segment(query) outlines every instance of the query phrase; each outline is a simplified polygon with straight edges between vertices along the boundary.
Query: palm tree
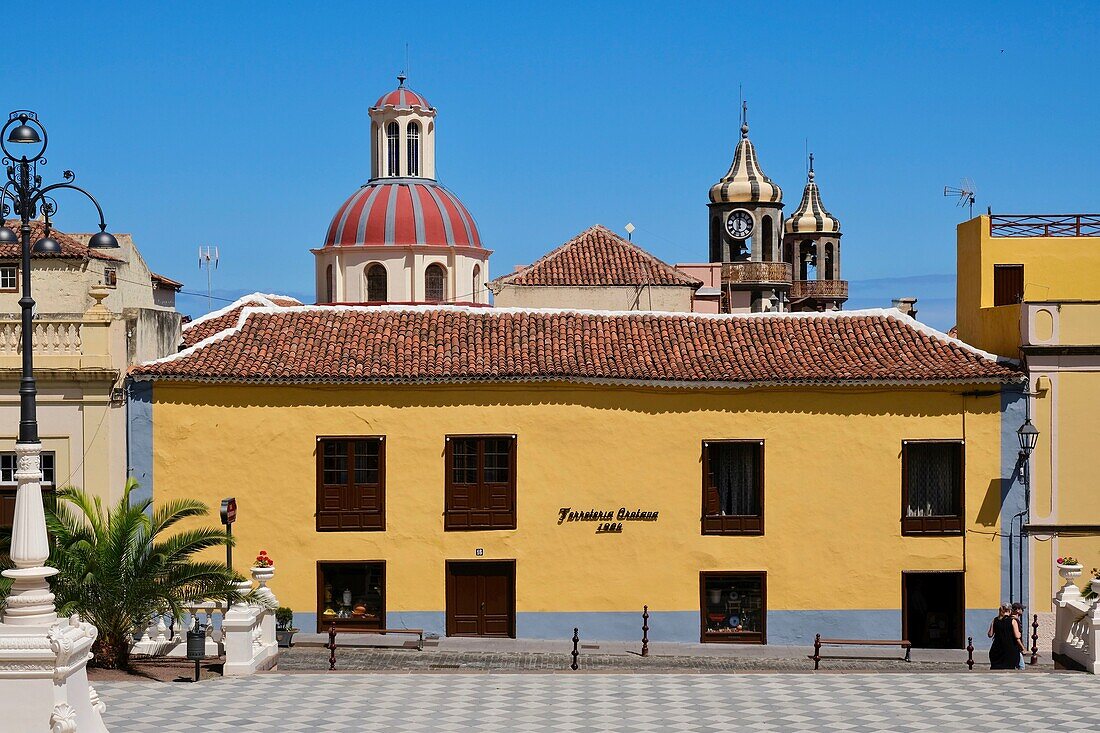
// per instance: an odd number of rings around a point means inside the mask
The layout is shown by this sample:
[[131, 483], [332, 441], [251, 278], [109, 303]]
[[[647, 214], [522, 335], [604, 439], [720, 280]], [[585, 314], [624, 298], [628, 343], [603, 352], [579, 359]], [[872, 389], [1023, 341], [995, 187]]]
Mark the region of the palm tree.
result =
[[130, 478], [117, 504], [105, 511], [101, 499], [73, 486], [59, 490], [54, 500], [47, 500], [46, 519], [51, 538], [51, 565], [59, 570], [52, 583], [59, 615], [78, 613], [97, 627], [100, 633], [92, 649], [93, 665], [111, 668], [128, 668], [132, 629], [147, 623], [154, 615], [163, 613], [179, 619], [186, 603], [210, 600], [254, 600], [252, 593], [242, 595], [235, 584], [243, 579], [221, 562], [194, 559], [196, 554], [228, 543], [227, 535], [218, 528], [205, 527], [170, 530], [182, 520], [207, 516], [209, 509], [203, 502], [189, 499], [173, 500], [154, 509], [152, 499], [130, 501], [137, 482]]

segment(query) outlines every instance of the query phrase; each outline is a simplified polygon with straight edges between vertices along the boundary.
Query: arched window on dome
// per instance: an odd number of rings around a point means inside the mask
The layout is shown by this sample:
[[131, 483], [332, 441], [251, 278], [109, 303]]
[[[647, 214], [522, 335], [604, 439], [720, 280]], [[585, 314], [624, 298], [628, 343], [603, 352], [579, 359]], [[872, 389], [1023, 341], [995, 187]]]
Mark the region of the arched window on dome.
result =
[[384, 266], [376, 263], [370, 266], [367, 271], [367, 302], [388, 302], [388, 287], [387, 272]]
[[386, 130], [387, 140], [387, 175], [392, 176], [399, 176], [399, 127], [397, 121], [392, 121], [387, 124]]
[[420, 176], [420, 128], [417, 122], [414, 121], [409, 123], [406, 134], [407, 140], [407, 167], [409, 176]]
[[426, 268], [425, 275], [425, 300], [428, 302], [442, 302], [445, 298], [445, 272], [443, 267], [437, 263], [433, 263]]
[[476, 302], [480, 302], [481, 278], [481, 271], [479, 265], [475, 264], [473, 269], [472, 290], [472, 294], [471, 301]]
[[326, 278], [325, 303], [334, 303], [334, 278], [333, 267], [331, 264], [326, 267]]

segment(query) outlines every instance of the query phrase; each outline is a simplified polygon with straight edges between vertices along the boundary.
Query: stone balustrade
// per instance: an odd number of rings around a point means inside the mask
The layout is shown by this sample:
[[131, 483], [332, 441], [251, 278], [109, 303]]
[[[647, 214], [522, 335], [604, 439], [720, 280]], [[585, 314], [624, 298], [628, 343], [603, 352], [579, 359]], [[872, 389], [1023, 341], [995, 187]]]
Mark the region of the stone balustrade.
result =
[[[82, 351], [81, 332], [83, 324], [81, 320], [68, 320], [43, 319], [34, 321], [32, 337], [35, 354], [54, 355], [80, 355]], [[0, 321], [0, 355], [8, 356], [21, 354], [21, 326], [18, 320]]]
[[806, 298], [831, 299], [848, 299], [848, 282], [844, 280], [798, 280], [792, 283], [790, 297], [792, 301]]
[[[1067, 571], [1064, 567], [1060, 567], [1060, 574], [1067, 580], [1066, 584], [1054, 598], [1055, 610], [1055, 635], [1052, 649], [1055, 661], [1067, 666], [1079, 667], [1092, 674], [1100, 674], [1100, 595], [1093, 598], [1091, 602], [1083, 598], [1072, 578], [1080, 575], [1081, 569]], [[1092, 580], [1092, 590], [1100, 593], [1100, 580]]]
[[186, 657], [185, 639], [187, 630], [193, 628], [197, 619], [200, 626], [206, 630], [206, 656], [217, 657], [224, 654], [224, 618], [226, 603], [202, 602], [190, 603], [185, 606], [186, 611], [182, 618], [172, 619], [163, 615], [155, 617], [134, 644], [130, 653], [153, 656]]
[[[187, 606], [187, 613], [169, 626], [167, 617], [156, 617], [133, 646], [131, 653], [155, 656], [186, 657], [186, 631], [193, 627], [196, 619], [207, 633], [205, 653], [207, 657], [224, 656], [223, 675], [228, 676], [241, 676], [272, 668], [277, 664], [279, 651], [277, 643], [274, 612], [278, 601], [266, 584], [274, 575], [274, 568], [252, 568], [252, 576], [257, 581], [256, 594], [258, 598], [255, 602], [233, 604], [227, 611], [224, 603], [212, 602], [194, 603]], [[243, 581], [237, 587], [243, 595], [253, 589], [252, 581]]]

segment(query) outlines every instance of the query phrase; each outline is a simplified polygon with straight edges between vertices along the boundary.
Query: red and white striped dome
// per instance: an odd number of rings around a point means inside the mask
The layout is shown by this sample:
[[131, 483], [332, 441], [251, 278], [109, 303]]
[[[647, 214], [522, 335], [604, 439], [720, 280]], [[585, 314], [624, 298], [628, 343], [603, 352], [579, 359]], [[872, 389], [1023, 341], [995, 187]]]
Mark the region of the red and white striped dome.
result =
[[379, 109], [386, 106], [390, 106], [399, 109], [406, 109], [414, 107], [418, 107], [424, 110], [430, 110], [431, 106], [425, 97], [416, 92], [403, 86], [403, 78], [401, 84], [398, 88], [383, 95], [375, 103], [374, 108]]
[[472, 247], [482, 248], [479, 232], [473, 218], [458, 197], [431, 179], [383, 178], [371, 180], [345, 201], [336, 213], [327, 231], [325, 247], [368, 245], [422, 245]]

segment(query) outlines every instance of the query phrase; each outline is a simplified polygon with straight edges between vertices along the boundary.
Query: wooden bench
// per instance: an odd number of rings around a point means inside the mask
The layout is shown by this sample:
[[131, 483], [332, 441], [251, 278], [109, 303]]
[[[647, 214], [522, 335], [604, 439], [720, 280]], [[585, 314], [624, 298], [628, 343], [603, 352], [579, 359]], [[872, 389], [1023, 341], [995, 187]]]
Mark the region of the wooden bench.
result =
[[814, 669], [818, 670], [821, 659], [874, 659], [874, 657], [822, 656], [820, 652], [823, 646], [898, 646], [904, 649], [904, 662], [911, 662], [911, 641], [903, 640], [834, 639], [822, 638], [820, 634], [816, 634], [814, 645], [814, 654], [808, 657], [814, 661]]
[[418, 638], [417, 647], [418, 651], [423, 651], [425, 630], [421, 629], [408, 628], [394, 629], [378, 629], [346, 627], [338, 630], [334, 623], [329, 631], [330, 639], [330, 644], [335, 644], [335, 636], [337, 632], [356, 634], [377, 634], [381, 635], [394, 634], [405, 634], [416, 635]]

